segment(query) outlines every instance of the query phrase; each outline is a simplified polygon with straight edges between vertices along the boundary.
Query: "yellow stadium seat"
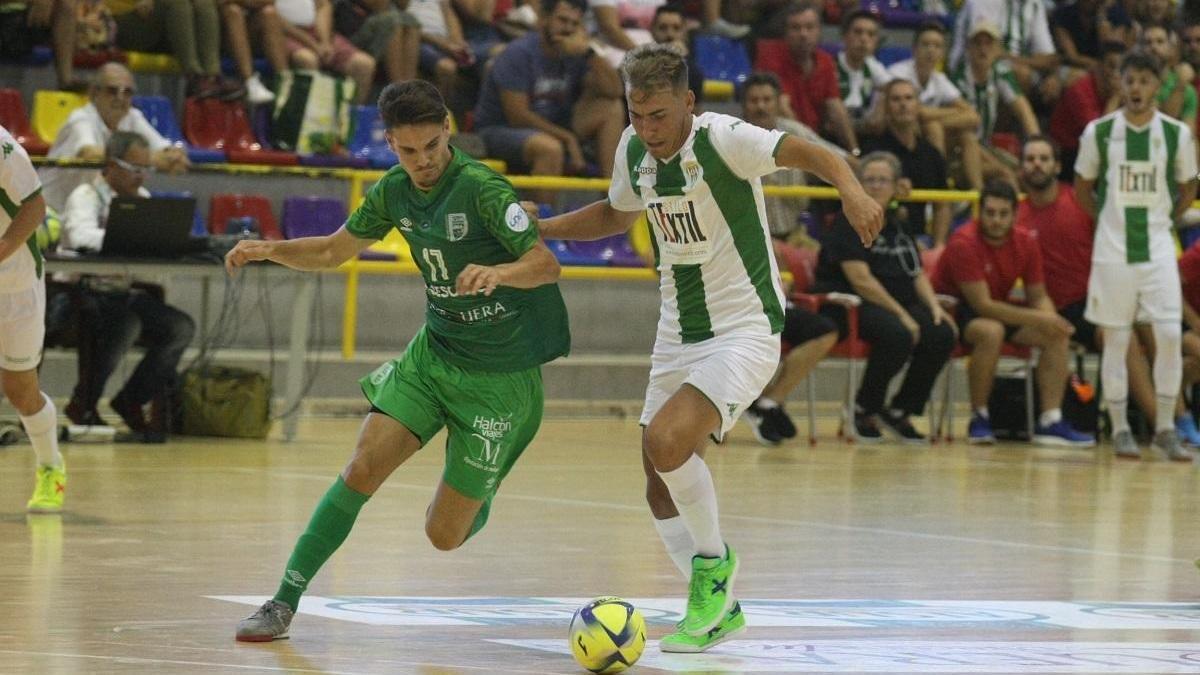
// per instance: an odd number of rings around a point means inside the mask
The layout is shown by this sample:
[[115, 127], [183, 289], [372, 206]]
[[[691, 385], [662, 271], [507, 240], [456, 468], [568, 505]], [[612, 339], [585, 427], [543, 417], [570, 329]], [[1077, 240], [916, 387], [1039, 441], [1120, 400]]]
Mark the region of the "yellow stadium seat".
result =
[[703, 83], [703, 95], [705, 101], [731, 101], [734, 97], [734, 83], [727, 81], [706, 79]]
[[139, 52], [130, 51], [126, 53], [128, 59], [127, 63], [130, 70], [136, 73], [171, 74], [177, 74], [182, 72], [178, 61], [171, 54]]
[[32, 125], [35, 132], [45, 143], [52, 144], [71, 112], [87, 103], [87, 97], [76, 93], [64, 91], [37, 91], [34, 96]]
[[487, 158], [478, 160], [483, 164], [494, 171], [501, 174], [507, 174], [507, 166], [505, 160], [493, 159], [488, 159]]

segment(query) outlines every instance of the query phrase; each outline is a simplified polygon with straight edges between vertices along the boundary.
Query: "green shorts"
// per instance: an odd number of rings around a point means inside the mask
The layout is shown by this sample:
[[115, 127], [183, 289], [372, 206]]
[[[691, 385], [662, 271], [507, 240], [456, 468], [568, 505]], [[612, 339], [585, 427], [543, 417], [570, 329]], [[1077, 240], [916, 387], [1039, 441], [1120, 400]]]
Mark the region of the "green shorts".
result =
[[412, 340], [401, 357], [384, 364], [359, 382], [371, 404], [405, 426], [425, 444], [444, 427], [448, 428], [443, 481], [465, 496], [485, 501], [472, 533], [478, 530], [486, 519], [491, 500], [501, 483], [537, 432], [543, 415], [543, 389], [540, 367], [511, 372], [469, 371], [446, 361], [432, 351], [424, 326]]

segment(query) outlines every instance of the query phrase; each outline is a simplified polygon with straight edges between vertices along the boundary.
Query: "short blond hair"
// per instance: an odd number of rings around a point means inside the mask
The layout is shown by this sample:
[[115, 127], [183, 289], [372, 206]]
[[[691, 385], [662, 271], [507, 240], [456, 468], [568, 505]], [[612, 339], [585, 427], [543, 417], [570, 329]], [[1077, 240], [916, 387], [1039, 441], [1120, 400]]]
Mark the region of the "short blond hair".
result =
[[664, 90], [686, 91], [688, 84], [688, 66], [682, 53], [675, 45], [650, 43], [638, 46], [626, 53], [620, 65], [620, 73], [627, 89], [647, 93], [653, 93]]

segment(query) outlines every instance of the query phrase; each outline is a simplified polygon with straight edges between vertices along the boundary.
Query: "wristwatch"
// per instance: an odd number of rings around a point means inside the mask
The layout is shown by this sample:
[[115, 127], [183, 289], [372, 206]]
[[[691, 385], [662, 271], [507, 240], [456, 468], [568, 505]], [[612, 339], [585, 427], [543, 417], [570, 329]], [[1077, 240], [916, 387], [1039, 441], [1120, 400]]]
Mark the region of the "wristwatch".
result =
[[851, 155], [855, 157], [860, 157], [862, 154], [862, 150], [858, 147], [854, 147], [850, 152]]

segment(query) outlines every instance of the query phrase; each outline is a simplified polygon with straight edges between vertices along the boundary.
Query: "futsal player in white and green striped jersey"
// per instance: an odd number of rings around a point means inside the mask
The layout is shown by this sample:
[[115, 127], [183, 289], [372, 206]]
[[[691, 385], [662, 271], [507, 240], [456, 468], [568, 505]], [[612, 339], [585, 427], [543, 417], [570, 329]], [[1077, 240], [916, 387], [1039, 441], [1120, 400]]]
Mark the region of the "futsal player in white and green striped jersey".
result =
[[737, 118], [714, 113], [693, 116], [694, 94], [688, 90], [685, 58], [668, 45], [644, 45], [628, 52], [621, 66], [631, 124], [620, 139], [608, 198], [567, 214], [544, 220], [539, 225], [547, 239], [597, 239], [627, 231], [644, 211], [649, 221], [662, 294], [661, 312], [646, 399], [641, 419], [648, 502], [669, 554], [690, 582], [686, 615], [675, 631], [660, 642], [664, 652], [701, 652], [743, 630], [745, 622], [732, 591], [739, 561], [720, 534], [714, 480], [701, 455], [708, 437], [720, 441], [773, 376], [778, 363], [785, 304], [767, 227], [760, 176], [788, 166], [812, 172], [839, 189], [848, 219], [866, 246], [882, 229], [882, 209], [863, 190], [845, 161], [823, 148], [776, 130], [765, 130]]
[[1197, 166], [1193, 136], [1187, 125], [1156, 110], [1155, 96], [1161, 83], [1156, 57], [1136, 51], [1125, 56], [1121, 65], [1122, 108], [1090, 123], [1082, 134], [1076, 165], [1076, 195], [1081, 207], [1096, 217], [1096, 229], [1085, 319], [1102, 328], [1104, 337], [1101, 372], [1104, 393], [1112, 419], [1116, 455], [1138, 459], [1142, 454], [1128, 427], [1126, 354], [1134, 321], [1151, 322], [1156, 343], [1153, 376], [1156, 391], [1155, 450], [1175, 460], [1190, 460], [1192, 455], [1181, 446], [1174, 427], [1175, 398], [1179, 391], [1182, 367], [1181, 344], [1182, 303], [1173, 226], [1195, 198]]

